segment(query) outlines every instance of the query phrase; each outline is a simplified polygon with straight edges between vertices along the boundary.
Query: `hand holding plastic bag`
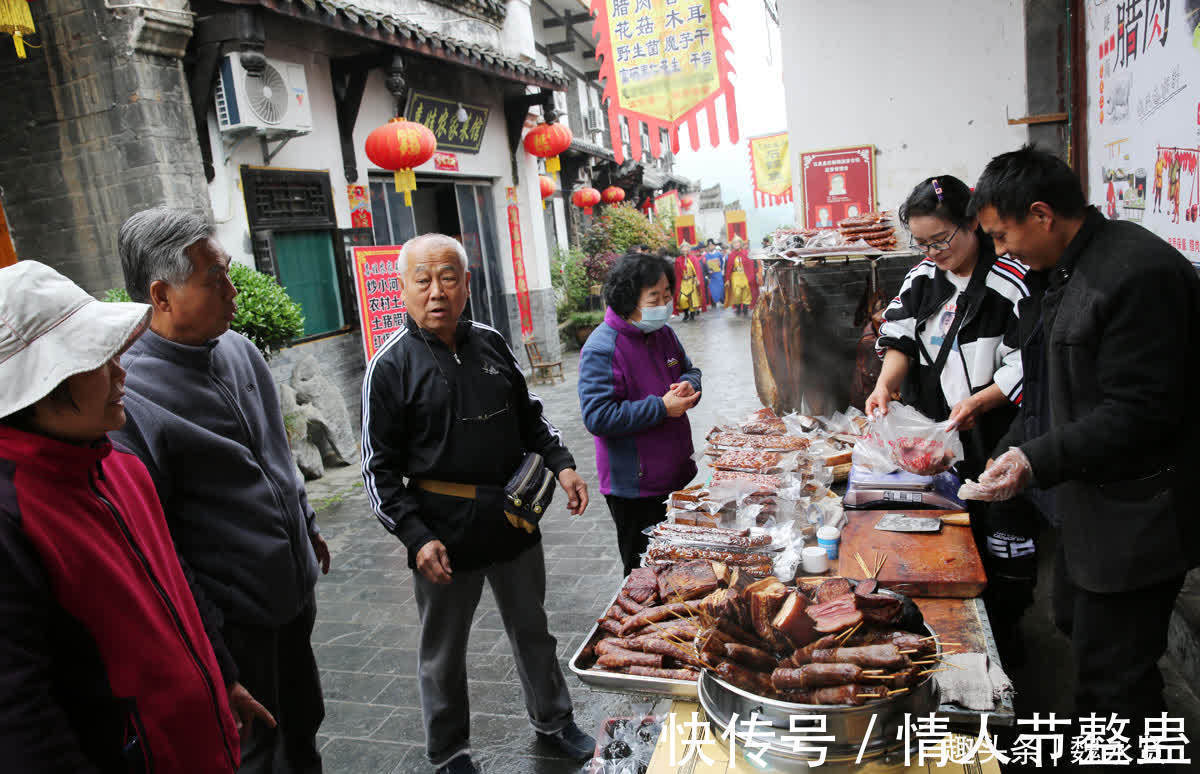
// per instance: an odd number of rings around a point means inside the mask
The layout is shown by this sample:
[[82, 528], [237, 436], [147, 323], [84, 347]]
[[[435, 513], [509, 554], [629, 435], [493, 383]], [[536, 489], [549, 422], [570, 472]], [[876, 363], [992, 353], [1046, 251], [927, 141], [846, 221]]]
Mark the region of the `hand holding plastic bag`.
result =
[[886, 416], [877, 411], [867, 430], [866, 437], [855, 446], [853, 462], [873, 471], [887, 473], [900, 469], [917, 475], [932, 476], [947, 470], [964, 457], [964, 451], [958, 432], [951, 428], [949, 422], [934, 422], [913, 407], [898, 403], [892, 403]]
[[1033, 480], [1033, 470], [1027, 457], [1019, 448], [1012, 447], [1002, 455], [980, 476], [979, 483], [968, 481], [959, 489], [959, 498], [986, 501], [1002, 501], [1011, 499], [1029, 486]]

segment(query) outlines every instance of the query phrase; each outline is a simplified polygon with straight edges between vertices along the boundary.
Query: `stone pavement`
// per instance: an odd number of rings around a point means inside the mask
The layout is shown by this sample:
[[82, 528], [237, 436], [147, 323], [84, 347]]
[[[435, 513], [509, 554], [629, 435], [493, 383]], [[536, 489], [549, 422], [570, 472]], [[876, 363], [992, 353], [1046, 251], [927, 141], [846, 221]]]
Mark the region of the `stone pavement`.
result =
[[[317, 586], [318, 610], [314, 637], [328, 711], [320, 739], [328, 773], [335, 774], [395, 774], [432, 771], [425, 760], [416, 667], [419, 620], [404, 548], [372, 515], [356, 467], [330, 470], [325, 478], [309, 483], [309, 496], [333, 555], [333, 567]], [[559, 641], [559, 657], [575, 703], [576, 720], [585, 731], [595, 734], [606, 717], [629, 714], [635, 698], [590, 690], [569, 672], [566, 664], [618, 588], [621, 572], [613, 525], [598, 487], [592, 438], [583, 426], [576, 394], [577, 353], [564, 354], [565, 383], [533, 386], [546, 405], [546, 414], [562, 432], [590, 489], [591, 503], [585, 515], [571, 518], [560, 495], [542, 524], [548, 576], [547, 608], [550, 628]], [[477, 761], [489, 772], [555, 774], [580, 771], [579, 765], [559, 758], [537, 743], [525, 717], [522, 696], [509, 645], [491, 594], [486, 585], [472, 631], [468, 659], [472, 717], [472, 747]], [[758, 408], [750, 362], [748, 320], [724, 309], [705, 313], [697, 321], [672, 323], [692, 361], [703, 371], [704, 396], [690, 415], [697, 451], [707, 431], [719, 416], [740, 417]]]

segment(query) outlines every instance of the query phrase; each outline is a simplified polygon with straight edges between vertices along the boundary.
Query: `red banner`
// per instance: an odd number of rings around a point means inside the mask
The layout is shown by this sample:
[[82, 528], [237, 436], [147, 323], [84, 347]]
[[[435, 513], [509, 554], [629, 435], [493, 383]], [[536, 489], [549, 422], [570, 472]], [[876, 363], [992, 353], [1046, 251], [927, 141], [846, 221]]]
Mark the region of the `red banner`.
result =
[[523, 241], [521, 233], [519, 210], [516, 200], [516, 189], [511, 187], [507, 189], [507, 211], [516, 293], [523, 336], [531, 336], [534, 329], [532, 317], [530, 296], [527, 279], [523, 251]]
[[708, 132], [712, 146], [719, 145], [717, 99], [723, 95], [730, 143], [739, 141], [734, 89], [731, 80], [731, 47], [726, 34], [730, 26], [724, 11], [725, 0], [590, 0], [590, 9], [595, 19], [593, 34], [597, 39], [596, 57], [600, 64], [600, 76], [605, 82], [604, 99], [608, 101], [610, 127], [617, 163], [625, 161], [620, 118], [626, 117], [631, 158], [642, 159], [642, 123], [647, 127], [651, 156], [661, 157], [660, 134], [666, 129], [672, 151], [679, 153], [679, 126], [686, 124], [692, 149], [699, 150], [698, 115], [707, 110]]
[[726, 240], [732, 242], [734, 238], [740, 238], [748, 242], [747, 219], [745, 211], [741, 210], [729, 210], [725, 212], [726, 232]]
[[874, 146], [868, 145], [800, 154], [802, 195], [804, 200], [805, 228], [835, 228], [839, 220], [868, 213], [875, 209]]
[[680, 215], [675, 218], [675, 225], [677, 245], [681, 246], [685, 244], [691, 247], [697, 246], [697, 239], [695, 221], [695, 215]]
[[353, 247], [355, 287], [360, 315], [360, 323], [366, 358], [368, 362], [388, 337], [405, 324], [405, 308], [400, 289], [399, 257], [402, 247], [398, 246]]

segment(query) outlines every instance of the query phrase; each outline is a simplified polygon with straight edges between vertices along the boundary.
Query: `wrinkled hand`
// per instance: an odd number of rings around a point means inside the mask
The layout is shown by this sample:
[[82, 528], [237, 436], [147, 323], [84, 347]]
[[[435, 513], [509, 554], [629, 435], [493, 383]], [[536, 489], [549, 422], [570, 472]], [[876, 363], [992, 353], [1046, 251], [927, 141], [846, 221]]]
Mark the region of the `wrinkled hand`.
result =
[[1033, 471], [1027, 456], [1018, 448], [1012, 447], [993, 462], [980, 477], [978, 483], [979, 495], [976, 499], [992, 501], [1010, 500], [1029, 486], [1033, 480]]
[[669, 390], [681, 397], [686, 398], [696, 393], [694, 386], [688, 381], [685, 380], [680, 382], [671, 384]]
[[311, 533], [310, 539], [314, 552], [321, 569], [322, 574], [328, 574], [331, 562], [331, 553], [326, 542], [320, 533]]
[[686, 412], [696, 405], [700, 399], [701, 393], [693, 390], [691, 394], [686, 397], [679, 395], [677, 390], [671, 389], [661, 397], [665, 406], [669, 417], [676, 418], [683, 416]]
[[436, 539], [428, 542], [419, 550], [416, 559], [417, 568], [430, 582], [443, 585], [448, 584], [452, 581], [452, 572], [446, 548], [442, 542]]
[[571, 514], [577, 516], [582, 514], [586, 509], [589, 503], [589, 498], [587, 486], [577, 471], [571, 468], [565, 468], [558, 476], [559, 484], [568, 497], [568, 509]]
[[897, 397], [887, 385], [877, 384], [875, 388], [866, 400], [864, 412], [868, 418], [875, 418], [877, 411], [880, 416], [886, 416], [889, 409], [889, 402]]
[[230, 707], [233, 713], [240, 739], [243, 743], [253, 734], [253, 723], [255, 719], [261, 720], [271, 728], [276, 728], [276, 722], [271, 713], [251, 695], [247, 689], [239, 682], [235, 682], [227, 690]]
[[952, 408], [949, 418], [950, 428], [954, 430], [964, 431], [973, 429], [979, 418], [984, 412], [981, 402], [973, 396], [961, 401]]

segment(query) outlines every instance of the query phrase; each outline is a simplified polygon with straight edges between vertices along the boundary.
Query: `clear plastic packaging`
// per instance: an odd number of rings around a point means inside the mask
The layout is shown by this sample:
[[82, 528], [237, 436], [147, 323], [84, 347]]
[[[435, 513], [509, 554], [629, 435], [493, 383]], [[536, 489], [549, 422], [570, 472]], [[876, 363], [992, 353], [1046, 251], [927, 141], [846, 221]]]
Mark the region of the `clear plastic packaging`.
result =
[[597, 747], [595, 757], [582, 768], [583, 774], [646, 774], [656, 745], [661, 734], [666, 717], [661, 715], [652, 715], [653, 704], [633, 705], [630, 717], [614, 717], [606, 719], [596, 735]]
[[949, 422], [934, 422], [913, 407], [893, 401], [887, 414], [873, 419], [864, 438], [854, 445], [853, 461], [867, 469], [879, 472], [889, 472], [898, 469], [918, 475], [933, 476], [948, 470], [963, 457], [964, 451], [958, 432], [952, 429]]

